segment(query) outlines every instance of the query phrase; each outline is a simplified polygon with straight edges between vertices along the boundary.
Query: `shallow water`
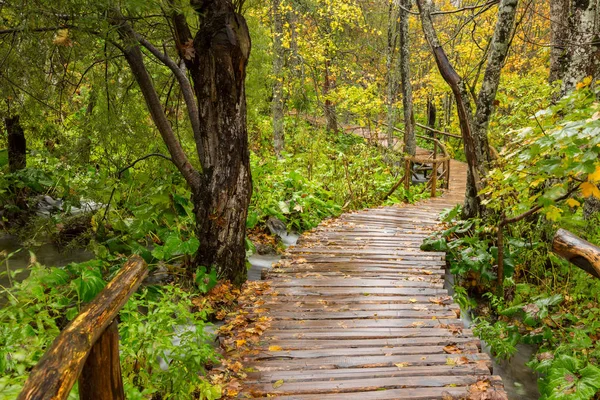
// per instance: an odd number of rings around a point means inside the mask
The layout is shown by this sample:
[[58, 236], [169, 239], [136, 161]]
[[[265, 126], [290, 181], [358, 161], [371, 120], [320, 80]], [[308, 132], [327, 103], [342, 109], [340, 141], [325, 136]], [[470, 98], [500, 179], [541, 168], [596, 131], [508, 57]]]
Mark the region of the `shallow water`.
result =
[[[500, 360], [495, 358], [491, 353], [490, 347], [482, 339], [482, 350], [490, 356], [493, 362], [493, 374], [501, 377], [503, 381], [509, 400], [535, 400], [539, 399], [540, 395], [537, 384], [538, 374], [525, 365], [535, 353], [534, 346], [522, 344], [517, 345], [517, 353], [508, 360]], [[454, 284], [454, 278], [448, 270], [445, 277], [445, 287], [448, 291], [450, 295], [454, 294], [453, 286]], [[463, 310], [460, 314], [466, 328], [470, 327], [473, 322], [469, 314]]]
[[82, 262], [87, 261], [93, 258], [93, 254], [85, 249], [71, 249], [62, 251], [52, 244], [48, 243], [36, 247], [28, 248], [24, 248], [19, 240], [16, 236], [8, 235], [0, 236], [0, 251], [5, 251], [7, 254], [14, 253], [8, 260], [4, 260], [4, 256], [0, 258], [0, 286], [9, 288], [11, 281], [8, 276], [7, 272], [21, 269], [25, 270], [14, 278], [18, 280], [22, 280], [26, 278], [29, 272], [26, 269], [30, 262], [30, 251], [34, 253], [37, 260], [40, 264], [48, 266], [64, 266], [74, 262]]

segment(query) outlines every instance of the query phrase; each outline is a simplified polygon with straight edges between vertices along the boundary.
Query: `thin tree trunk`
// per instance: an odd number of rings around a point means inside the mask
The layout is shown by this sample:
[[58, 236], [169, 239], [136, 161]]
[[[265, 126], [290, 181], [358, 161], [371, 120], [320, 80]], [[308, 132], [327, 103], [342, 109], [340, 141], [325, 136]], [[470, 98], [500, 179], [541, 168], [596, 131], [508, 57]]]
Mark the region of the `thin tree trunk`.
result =
[[570, 26], [569, 51], [569, 59], [567, 67], [565, 71], [561, 93], [563, 96], [569, 93], [575, 89], [577, 83], [581, 81], [587, 76], [595, 74], [593, 70], [594, 64], [593, 56], [594, 29], [596, 20], [597, 0], [571, 0]]
[[468, 177], [466, 194], [463, 214], [467, 217], [475, 216], [479, 213], [480, 207], [480, 202], [477, 194], [481, 188], [480, 179], [480, 169], [482, 164], [477, 157], [476, 147], [478, 147], [472, 131], [473, 119], [470, 102], [470, 94], [465, 83], [455, 70], [448, 59], [444, 50], [441, 46], [432, 22], [431, 14], [433, 7], [431, 0], [416, 0], [420, 13], [423, 31], [427, 41], [431, 48], [439, 70], [442, 76], [450, 87], [454, 95], [457, 105], [457, 109], [459, 120], [468, 167]]
[[398, 84], [396, 70], [394, 62], [398, 33], [398, 15], [395, 10], [400, 8], [395, 6], [397, 0], [390, 0], [388, 11], [388, 30], [386, 54], [387, 88], [386, 98], [387, 116], [387, 141], [389, 149], [394, 147], [394, 128], [396, 123], [397, 117], [396, 101], [398, 89]]
[[487, 64], [481, 88], [477, 98], [477, 104], [473, 130], [478, 144], [477, 151], [478, 160], [485, 162], [482, 172], [486, 172], [492, 160], [490, 150], [487, 132], [489, 121], [494, 110], [494, 103], [500, 81], [501, 71], [504, 65], [509, 49], [511, 40], [515, 25], [518, 0], [502, 0], [499, 5], [497, 20], [493, 37], [490, 43]]
[[437, 110], [435, 105], [431, 97], [428, 97], [427, 104], [427, 126], [434, 129], [436, 128]]
[[5, 118], [6, 129], [8, 134], [8, 149], [9, 171], [14, 172], [26, 167], [26, 140], [22, 126], [20, 124], [19, 116]]
[[409, 14], [405, 9], [410, 9], [412, 2], [411, 0], [401, 0], [402, 7], [400, 9], [399, 18], [400, 22], [399, 27], [399, 40], [400, 52], [399, 56], [400, 66], [400, 71], [402, 86], [402, 93], [404, 120], [405, 125], [404, 140], [404, 152], [412, 156], [416, 155], [416, 142], [414, 125], [413, 106], [412, 87], [410, 69], [410, 58], [408, 22]]
[[487, 173], [491, 157], [488, 144], [487, 133], [488, 123], [493, 111], [493, 105], [499, 83], [500, 73], [508, 52], [514, 27], [516, 11], [518, 0], [500, 0], [498, 12], [498, 18], [490, 46], [490, 51], [481, 90], [477, 99], [477, 110], [474, 117], [472, 113], [470, 103], [470, 94], [464, 81], [453, 68], [440, 44], [432, 22], [431, 14], [433, 7], [432, 0], [416, 0], [419, 7], [424, 34], [431, 47], [439, 69], [442, 76], [452, 89], [457, 105], [458, 114], [468, 166], [468, 173], [467, 186], [463, 214], [467, 217], [472, 217], [480, 214], [482, 208], [478, 194], [481, 189], [481, 180]]
[[551, 29], [551, 46], [549, 83], [558, 80], [562, 80], [569, 59], [567, 44], [569, 33], [569, 0], [550, 0], [550, 7]]
[[330, 76], [330, 61], [328, 58], [325, 62], [324, 77], [323, 93], [325, 98], [324, 109], [325, 116], [326, 120], [326, 127], [327, 131], [334, 132], [338, 131], [337, 117], [335, 107], [332, 102], [328, 97], [329, 94], [332, 88]]
[[281, 153], [284, 147], [284, 108], [283, 85], [283, 67], [285, 54], [282, 42], [283, 34], [283, 26], [282, 17], [280, 9], [280, 0], [272, 0], [271, 4], [272, 8], [273, 32], [273, 49], [274, 53], [273, 62], [273, 73], [274, 77], [272, 106], [273, 122], [274, 150], [277, 157], [281, 157]]

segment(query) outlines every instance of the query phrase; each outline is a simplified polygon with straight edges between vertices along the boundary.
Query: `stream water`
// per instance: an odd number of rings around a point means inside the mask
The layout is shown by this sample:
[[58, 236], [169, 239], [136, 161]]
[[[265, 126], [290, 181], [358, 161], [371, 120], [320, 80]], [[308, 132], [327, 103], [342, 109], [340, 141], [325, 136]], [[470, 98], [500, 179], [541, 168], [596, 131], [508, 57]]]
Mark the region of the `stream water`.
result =
[[8, 275], [8, 271], [24, 270], [14, 279], [21, 280], [26, 278], [28, 274], [27, 266], [30, 264], [30, 251], [34, 253], [37, 260], [40, 264], [48, 266], [64, 266], [74, 262], [81, 262], [89, 260], [93, 258], [93, 254], [83, 249], [70, 249], [62, 251], [52, 244], [48, 243], [32, 248], [23, 248], [22, 244], [16, 236], [6, 235], [0, 237], [0, 252], [5, 251], [7, 255], [13, 253], [7, 261], [3, 261], [4, 257], [0, 257], [0, 285], [3, 287], [8, 287], [11, 281]]
[[[493, 364], [493, 374], [501, 377], [510, 400], [537, 400], [540, 396], [539, 390], [537, 385], [538, 375], [526, 365], [535, 353], [535, 349], [533, 346], [521, 344], [517, 345], [517, 352], [508, 360], [503, 360], [497, 359], [492, 355], [490, 347], [482, 339], [482, 350], [491, 357]], [[454, 295], [454, 278], [450, 271], [446, 271], [445, 278], [445, 287], [448, 291], [450, 295]], [[470, 314], [464, 310], [461, 310], [461, 318], [466, 328], [472, 326], [472, 319]]]

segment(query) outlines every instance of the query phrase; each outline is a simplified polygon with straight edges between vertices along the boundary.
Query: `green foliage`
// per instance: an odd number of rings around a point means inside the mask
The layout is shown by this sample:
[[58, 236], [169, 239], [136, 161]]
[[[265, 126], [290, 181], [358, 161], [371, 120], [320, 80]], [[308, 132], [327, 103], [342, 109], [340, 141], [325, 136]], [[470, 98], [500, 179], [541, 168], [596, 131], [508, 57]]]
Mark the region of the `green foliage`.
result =
[[[121, 349], [122, 370], [127, 389], [127, 398], [146, 398], [153, 394], [159, 394], [166, 399], [192, 398], [196, 396], [201, 398], [214, 399], [220, 397], [220, 390], [210, 385], [202, 378], [206, 365], [217, 361], [217, 354], [211, 344], [214, 336], [205, 331], [206, 323], [202, 321], [206, 316], [205, 312], [193, 314], [190, 294], [173, 286], [164, 286], [157, 291], [145, 288], [131, 298], [121, 312], [119, 328]], [[147, 311], [140, 314], [140, 307]], [[199, 396], [202, 391], [205, 397]]]
[[[191, 301], [192, 294], [171, 286], [145, 288], [131, 298], [121, 312], [119, 328], [120, 336], [121, 364], [128, 398], [149, 398], [154, 395], [159, 395], [163, 398], [198, 398], [215, 399], [220, 397], [220, 389], [211, 385], [201, 377], [207, 365], [217, 361], [217, 354], [211, 343], [214, 336], [206, 331], [207, 310], [194, 311]], [[29, 267], [30, 273], [28, 278], [1, 291], [7, 302], [0, 310], [0, 399], [15, 399], [29, 372], [68, 321], [77, 315], [82, 304], [94, 298], [101, 289], [111, 273], [103, 261], [91, 261], [86, 263], [71, 264], [64, 268], [50, 268], [34, 263]], [[10, 273], [13, 277], [22, 271], [8, 271], [0, 274]]]
[[[490, 172], [487, 186], [482, 192], [487, 198], [485, 203], [489, 209], [519, 214], [535, 206], [540, 206], [546, 218], [556, 221], [571, 214], [566, 206], [578, 207], [583, 197], [600, 196], [595, 184], [600, 178], [600, 161], [600, 136], [597, 131], [600, 127], [600, 106], [595, 100], [598, 93], [587, 88], [583, 88], [562, 99], [557, 105], [537, 113], [534, 118], [536, 125], [509, 133], [513, 138], [502, 152], [502, 160], [497, 167]], [[569, 200], [568, 205], [557, 204], [556, 200], [579, 187], [582, 193]]]
[[540, 385], [542, 395], [540, 399], [545, 400], [565, 399], [572, 400], [586, 400], [594, 397], [600, 389], [600, 368], [586, 361], [567, 355], [561, 355], [555, 358], [549, 357], [540, 362], [530, 363], [536, 370], [544, 375]]
[[[264, 221], [270, 216], [274, 216], [285, 222], [291, 229], [302, 231], [315, 227], [322, 219], [340, 214], [343, 210], [367, 207], [380, 204], [383, 197], [400, 177], [402, 168], [391, 165], [390, 160], [399, 159], [399, 155], [386, 152], [366, 143], [364, 139], [357, 136], [341, 133], [327, 133], [296, 121], [297, 125], [294, 131], [289, 132], [286, 145], [287, 152], [283, 159], [278, 159], [266, 152], [253, 153], [251, 158], [254, 187], [254, 193], [251, 203], [247, 226], [251, 228]], [[412, 188], [408, 198], [411, 202], [429, 195], [420, 193], [420, 188]], [[402, 187], [390, 198], [389, 203], [401, 201], [406, 196]]]

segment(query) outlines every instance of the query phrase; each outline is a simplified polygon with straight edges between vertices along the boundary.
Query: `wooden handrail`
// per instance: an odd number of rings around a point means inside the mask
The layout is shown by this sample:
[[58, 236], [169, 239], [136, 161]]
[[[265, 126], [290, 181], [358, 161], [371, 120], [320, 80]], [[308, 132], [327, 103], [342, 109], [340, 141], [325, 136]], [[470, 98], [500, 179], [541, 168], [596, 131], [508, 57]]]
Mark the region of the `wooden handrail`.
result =
[[600, 280], [600, 247], [597, 246], [580, 238], [567, 230], [559, 229], [554, 237], [552, 246], [553, 252]]
[[461, 135], [452, 134], [447, 132], [441, 131], [419, 123], [414, 124], [421, 128], [432, 132], [437, 134], [458, 139], [462, 139]]
[[[121, 270], [107, 285], [67, 326], [54, 341], [31, 372], [17, 400], [66, 399], [75, 383], [80, 376], [80, 399], [124, 399], [118, 356], [118, 331], [114, 321], [119, 312], [142, 282], [148, 272], [147, 265], [141, 257], [135, 256], [130, 258]], [[100, 365], [103, 370], [97, 370]]]

